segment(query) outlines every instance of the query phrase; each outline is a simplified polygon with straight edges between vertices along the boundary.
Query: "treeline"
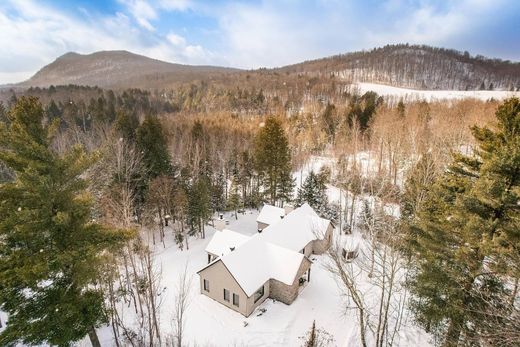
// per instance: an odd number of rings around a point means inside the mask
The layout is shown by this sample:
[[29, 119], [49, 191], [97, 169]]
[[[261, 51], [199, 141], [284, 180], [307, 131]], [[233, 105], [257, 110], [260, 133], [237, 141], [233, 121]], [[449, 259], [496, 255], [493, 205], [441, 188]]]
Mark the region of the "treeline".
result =
[[460, 52], [455, 50], [419, 45], [398, 44], [400, 45], [389, 45], [367, 51], [355, 52], [302, 63], [281, 68], [281, 72], [296, 73], [317, 76], [331, 75], [356, 82], [365, 82], [380, 83], [409, 88], [426, 89], [473, 90], [478, 89], [491, 90], [495, 88], [505, 90], [520, 90], [520, 63], [515, 63], [498, 59], [490, 59], [479, 56], [473, 57], [467, 52]]

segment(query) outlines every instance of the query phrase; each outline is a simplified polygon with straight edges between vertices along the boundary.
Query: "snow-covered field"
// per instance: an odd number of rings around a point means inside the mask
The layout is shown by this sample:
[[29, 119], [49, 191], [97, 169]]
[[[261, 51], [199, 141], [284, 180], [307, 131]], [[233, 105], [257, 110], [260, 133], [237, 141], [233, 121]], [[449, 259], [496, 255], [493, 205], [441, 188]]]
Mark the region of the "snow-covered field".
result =
[[520, 92], [516, 92], [495, 90], [491, 91], [485, 90], [472, 90], [468, 91], [448, 90], [418, 90], [402, 88], [379, 84], [369, 83], [358, 83], [353, 85], [362, 94], [368, 91], [373, 91], [380, 95], [399, 98], [402, 98], [408, 101], [419, 100], [424, 100], [429, 101], [472, 98], [482, 100], [488, 100], [492, 98], [500, 100], [514, 96], [520, 96]]

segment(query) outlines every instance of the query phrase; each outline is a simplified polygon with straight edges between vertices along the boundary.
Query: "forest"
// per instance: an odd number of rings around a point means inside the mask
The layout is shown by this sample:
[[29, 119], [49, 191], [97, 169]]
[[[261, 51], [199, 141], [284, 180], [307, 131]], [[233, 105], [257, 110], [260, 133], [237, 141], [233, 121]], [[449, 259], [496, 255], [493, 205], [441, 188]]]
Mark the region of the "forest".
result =
[[[346, 262], [337, 246], [327, 252], [328, 268], [356, 314], [359, 346], [390, 346], [399, 333], [403, 311], [410, 310], [414, 324], [430, 335], [434, 346], [516, 346], [520, 338], [519, 290], [520, 267], [520, 100], [514, 98], [503, 101], [390, 101], [370, 91], [362, 95], [335, 84], [329, 76], [291, 75], [281, 87], [276, 87], [278, 72], [265, 71], [267, 84], [240, 83], [232, 87], [217, 83], [193, 82], [172, 90], [148, 91], [136, 89], [114, 90], [70, 85], [3, 91], [0, 106], [0, 309], [8, 314], [8, 323], [0, 335], [0, 345], [13, 346], [18, 343], [66, 346], [88, 335], [93, 346], [101, 346], [95, 329], [109, 322], [116, 346], [183, 346], [191, 343], [183, 334], [188, 273], [180, 273], [180, 289], [175, 296], [173, 334], [160, 324], [161, 278], [155, 250], [166, 249], [167, 232], [171, 232], [180, 253], [189, 250], [192, 241], [204, 238], [216, 214], [227, 211], [235, 214], [259, 208], [265, 203], [276, 205], [308, 203], [336, 224], [339, 236], [359, 232], [369, 250], [363, 263]], [[318, 156], [329, 158], [335, 165], [309, 174], [301, 183], [294, 176]], [[312, 325], [304, 346], [326, 346], [328, 333]], [[483, 83], [476, 70], [474, 79], [447, 86], [434, 81], [436, 88], [472, 88]], [[358, 283], [361, 279], [375, 288], [378, 298], [375, 307]], [[118, 307], [122, 303], [132, 308], [139, 323], [130, 325]], [[325, 191], [335, 186], [346, 201], [331, 202]], [[514, 87], [519, 81], [503, 78], [500, 87]], [[503, 62], [494, 62], [499, 79], [503, 71]], [[389, 205], [400, 209], [398, 214], [387, 213]]]

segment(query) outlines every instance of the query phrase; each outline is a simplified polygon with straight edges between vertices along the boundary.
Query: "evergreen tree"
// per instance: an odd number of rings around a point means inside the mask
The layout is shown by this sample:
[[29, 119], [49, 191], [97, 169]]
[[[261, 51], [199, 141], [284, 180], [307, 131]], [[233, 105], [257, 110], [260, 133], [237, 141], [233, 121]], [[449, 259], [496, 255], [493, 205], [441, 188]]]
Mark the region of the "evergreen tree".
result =
[[148, 172], [149, 177], [152, 178], [165, 174], [169, 174], [171, 169], [170, 158], [167, 147], [167, 140], [161, 124], [158, 118], [150, 116], [147, 116], [141, 125], [137, 129], [137, 134], [136, 138], [138, 147], [143, 153], [144, 162]]
[[6, 328], [0, 335], [0, 346], [12, 346], [19, 342], [30, 344], [48, 343], [53, 345], [66, 346], [88, 334], [94, 346], [100, 346], [94, 329], [106, 320], [103, 313], [104, 304], [103, 294], [95, 285], [100, 276], [103, 252], [118, 247], [129, 234], [108, 228], [91, 221], [92, 201], [86, 191], [86, 182], [80, 177], [93, 160], [78, 146], [61, 156], [52, 150], [52, 142], [57, 130], [56, 124], [44, 125], [44, 110], [35, 98], [20, 98], [9, 116], [11, 124], [0, 123], [0, 160], [15, 172], [16, 180], [0, 185], [0, 308], [9, 314], [9, 322]]
[[413, 257], [414, 270], [409, 286], [413, 295], [412, 305], [416, 319], [421, 325], [441, 337], [446, 346], [457, 346], [462, 342], [468, 344], [478, 344], [479, 336], [491, 333], [485, 330], [486, 322], [497, 317], [492, 316], [498, 302], [504, 302], [503, 297], [510, 294], [503, 276], [517, 278], [520, 261], [518, 250], [520, 242], [519, 214], [518, 203], [520, 196], [520, 99], [512, 98], [501, 105], [496, 114], [498, 123], [495, 129], [473, 127], [472, 132], [478, 145], [474, 156], [454, 155], [454, 161], [447, 172], [433, 183], [414, 221], [408, 243]]
[[320, 216], [327, 218], [333, 218], [334, 214], [329, 204], [326, 192], [326, 186], [324, 177], [311, 171], [305, 180], [301, 188], [298, 189], [298, 194], [295, 202], [298, 207], [307, 202]]
[[292, 180], [287, 178], [291, 176], [291, 156], [287, 138], [279, 120], [273, 117], [268, 117], [256, 138], [254, 156], [256, 169], [262, 180], [266, 196], [270, 204], [274, 204], [282, 198], [279, 194], [280, 191], [288, 191], [288, 184], [293, 184]]
[[405, 116], [405, 105], [402, 99], [400, 99], [397, 105], [397, 107], [398, 115], [402, 118], [406, 117]]
[[137, 134], [137, 130], [139, 126], [139, 120], [136, 114], [132, 112], [127, 112], [122, 110], [117, 113], [115, 124], [115, 128], [118, 130], [122, 137], [132, 143], [135, 143]]

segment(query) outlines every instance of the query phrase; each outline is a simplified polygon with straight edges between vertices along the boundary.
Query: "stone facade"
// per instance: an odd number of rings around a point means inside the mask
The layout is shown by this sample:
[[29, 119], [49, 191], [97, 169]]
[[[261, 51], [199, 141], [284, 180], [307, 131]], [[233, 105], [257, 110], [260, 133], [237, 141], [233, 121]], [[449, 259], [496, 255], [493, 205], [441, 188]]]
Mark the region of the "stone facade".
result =
[[270, 279], [270, 292], [269, 297], [289, 305], [297, 298], [300, 286], [299, 281], [300, 277], [308, 271], [312, 262], [305, 257], [299, 269], [296, 277], [292, 285], [288, 285], [274, 279]]
[[323, 239], [319, 239], [311, 241], [312, 245], [312, 253], [315, 254], [319, 255], [324, 253], [327, 251], [331, 244], [333, 230], [333, 226], [332, 223], [330, 223], [325, 234]]

